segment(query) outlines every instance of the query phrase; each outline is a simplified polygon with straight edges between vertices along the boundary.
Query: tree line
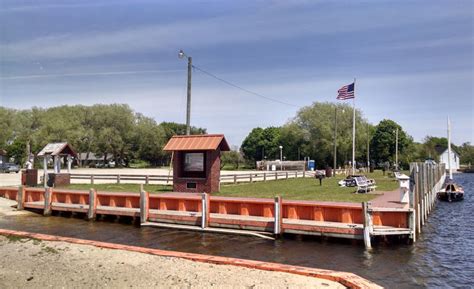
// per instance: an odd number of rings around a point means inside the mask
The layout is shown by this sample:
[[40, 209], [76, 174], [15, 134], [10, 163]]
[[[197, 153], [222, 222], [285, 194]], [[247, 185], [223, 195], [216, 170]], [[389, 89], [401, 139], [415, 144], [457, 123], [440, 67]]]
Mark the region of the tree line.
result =
[[[0, 149], [6, 150], [9, 157], [14, 158], [16, 162], [22, 164], [26, 161], [28, 145], [32, 153], [38, 153], [47, 143], [60, 142], [69, 142], [77, 152], [91, 152], [104, 159], [110, 154], [117, 165], [129, 166], [130, 162], [138, 160], [145, 161], [153, 166], [168, 165], [170, 157], [169, 153], [163, 152], [162, 148], [173, 135], [185, 134], [186, 125], [170, 122], [163, 122], [158, 124], [154, 119], [135, 112], [127, 104], [113, 104], [107, 105], [99, 104], [91, 106], [76, 105], [72, 106], [66, 105], [44, 109], [35, 107], [27, 110], [17, 110], [0, 107], [0, 121], [2, 125], [0, 132]], [[207, 129], [192, 127], [191, 134], [205, 134]]]
[[[37, 153], [48, 143], [65, 141], [70, 143], [77, 152], [92, 152], [101, 158], [111, 154], [117, 165], [129, 166], [131, 162], [143, 161], [152, 166], [169, 165], [170, 154], [162, 151], [163, 147], [172, 136], [185, 134], [186, 128], [184, 124], [169, 122], [158, 123], [153, 119], [133, 111], [127, 104], [98, 104], [91, 106], [76, 105], [18, 110], [0, 107], [0, 121], [2, 125], [0, 132], [0, 149], [4, 149], [18, 163], [23, 164], [26, 159], [28, 145], [32, 153]], [[293, 118], [281, 127], [253, 128], [243, 142], [240, 148], [223, 154], [221, 167], [237, 169], [243, 165], [254, 167], [256, 161], [280, 159], [280, 145], [286, 160], [302, 160], [306, 157], [315, 160], [318, 168], [333, 167], [334, 141], [336, 145], [336, 167], [344, 167], [352, 158], [352, 107], [347, 104], [322, 102], [316, 102], [311, 105], [301, 108]], [[361, 110], [356, 109], [356, 160], [359, 166], [366, 166], [368, 155], [372, 166], [380, 167], [387, 163], [395, 164], [395, 135], [398, 127], [399, 164], [406, 168], [411, 161], [423, 161], [429, 158], [438, 161], [439, 152], [447, 148], [447, 138], [428, 136], [420, 143], [416, 142], [400, 125], [390, 119], [384, 119], [376, 125], [370, 124], [364, 116]], [[459, 154], [463, 164], [474, 163], [474, 148], [469, 142], [452, 148]], [[206, 134], [206, 128], [192, 127], [191, 134]]]
[[[352, 158], [352, 126], [353, 108], [347, 104], [326, 103], [316, 102], [299, 110], [294, 118], [281, 127], [254, 128], [243, 141], [241, 151], [246, 161], [250, 164], [255, 164], [255, 161], [280, 159], [280, 146], [282, 146], [283, 157], [288, 160], [303, 160], [306, 156], [315, 161], [319, 168], [334, 167], [334, 144], [336, 144], [336, 167], [345, 167]], [[423, 161], [429, 158], [439, 161], [439, 152], [447, 148], [447, 139], [443, 137], [437, 137], [427, 136], [421, 143], [415, 142], [411, 136], [398, 124], [392, 120], [384, 119], [376, 125], [372, 125], [364, 118], [361, 110], [356, 109], [356, 155], [356, 162], [358, 166], [368, 166], [367, 158], [373, 167], [383, 167], [387, 164], [394, 165], [396, 150], [396, 136], [398, 128], [398, 163], [403, 168], [407, 168], [410, 162], [417, 161]], [[474, 147], [469, 143], [464, 143], [460, 147], [453, 145], [453, 149], [460, 155], [461, 161], [465, 164], [474, 163]]]

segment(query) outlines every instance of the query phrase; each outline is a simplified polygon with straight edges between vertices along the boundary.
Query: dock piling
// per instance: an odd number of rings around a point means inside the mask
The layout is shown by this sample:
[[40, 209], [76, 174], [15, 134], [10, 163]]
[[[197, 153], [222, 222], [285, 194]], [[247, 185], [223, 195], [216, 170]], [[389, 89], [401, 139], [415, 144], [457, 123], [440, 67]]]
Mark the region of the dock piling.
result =
[[274, 211], [274, 234], [276, 235], [280, 235], [281, 233], [282, 209], [281, 196], [277, 196], [276, 198], [275, 196]]
[[89, 191], [89, 202], [88, 215], [87, 213], [88, 220], [92, 220], [95, 219], [96, 215], [97, 199], [97, 192], [92, 187]]
[[17, 197], [17, 210], [23, 210], [24, 208], [24, 188], [21, 184], [18, 188]]
[[143, 184], [141, 184], [140, 187], [140, 222], [142, 223], [146, 223], [148, 219], [149, 213], [149, 193], [144, 190], [143, 188]]
[[49, 187], [45, 189], [44, 194], [44, 209], [43, 213], [46, 217], [47, 216], [51, 215], [51, 209], [52, 193], [52, 188], [49, 188]]
[[209, 219], [210, 202], [209, 195], [206, 193], [202, 193], [201, 198], [201, 211], [202, 215], [201, 220], [201, 228], [204, 229], [207, 227], [208, 227]]
[[364, 238], [364, 242], [366, 249], [371, 249], [371, 239], [370, 232], [372, 231], [371, 226], [371, 218], [369, 210], [369, 206], [368, 202], [363, 202], [362, 205], [363, 212], [364, 218], [364, 225], [363, 230]]

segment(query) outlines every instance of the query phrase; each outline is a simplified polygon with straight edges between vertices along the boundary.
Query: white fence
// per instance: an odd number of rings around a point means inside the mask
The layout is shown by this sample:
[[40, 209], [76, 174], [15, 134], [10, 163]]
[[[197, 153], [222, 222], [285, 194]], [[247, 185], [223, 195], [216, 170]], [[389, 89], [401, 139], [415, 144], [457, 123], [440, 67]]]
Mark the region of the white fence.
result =
[[[87, 183], [91, 184], [98, 183], [117, 183], [115, 184], [125, 183], [161, 184], [166, 184], [171, 185], [173, 182], [173, 175], [148, 175], [126, 174], [90, 174], [74, 173], [69, 176], [71, 176], [71, 183]], [[314, 177], [315, 172], [307, 171], [273, 171], [271, 172], [255, 172], [232, 174], [221, 174], [220, 179], [220, 183], [238, 183], [251, 182], [266, 181], [307, 177]]]

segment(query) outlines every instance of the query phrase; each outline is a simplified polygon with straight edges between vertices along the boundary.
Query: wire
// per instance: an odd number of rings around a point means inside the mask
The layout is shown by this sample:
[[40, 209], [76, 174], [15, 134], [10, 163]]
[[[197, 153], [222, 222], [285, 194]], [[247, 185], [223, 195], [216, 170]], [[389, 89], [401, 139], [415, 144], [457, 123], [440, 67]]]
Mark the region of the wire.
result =
[[44, 74], [24, 75], [8, 76], [0, 77], [0, 79], [5, 80], [27, 79], [44, 78], [54, 78], [65, 77], [88, 76], [108, 76], [119, 75], [138, 74], [161, 73], [181, 72], [185, 70], [180, 70], [174, 69], [176, 70], [148, 70], [126, 71], [120, 71], [100, 72], [96, 72], [74, 73], [52, 74]]
[[300, 106], [282, 101], [269, 97], [263, 95], [244, 88], [235, 84], [232, 83], [217, 76], [194, 65], [192, 67], [197, 70], [198, 70], [207, 75], [226, 84], [235, 88], [243, 91], [261, 98], [274, 102], [281, 104], [299, 108]]

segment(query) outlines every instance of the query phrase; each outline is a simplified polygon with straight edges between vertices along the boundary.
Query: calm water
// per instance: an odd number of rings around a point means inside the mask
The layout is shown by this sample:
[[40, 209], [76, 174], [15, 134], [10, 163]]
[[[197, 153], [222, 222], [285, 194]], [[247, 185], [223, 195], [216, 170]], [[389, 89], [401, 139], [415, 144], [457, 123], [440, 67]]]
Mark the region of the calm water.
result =
[[89, 222], [77, 218], [53, 217], [11, 217], [0, 219], [0, 228], [14, 229], [35, 232], [155, 248], [268, 261], [352, 272], [390, 288], [474, 288], [474, 202], [474, 174], [455, 174], [455, 180], [464, 187], [466, 194], [464, 202], [455, 203], [438, 203], [423, 230], [422, 236], [415, 245], [377, 245], [369, 254], [364, 250], [363, 243], [352, 241], [330, 241], [305, 237], [286, 237], [281, 240], [271, 241], [248, 237], [213, 234], [202, 234], [193, 232], [148, 228], [138, 228], [126, 222], [103, 221]]

